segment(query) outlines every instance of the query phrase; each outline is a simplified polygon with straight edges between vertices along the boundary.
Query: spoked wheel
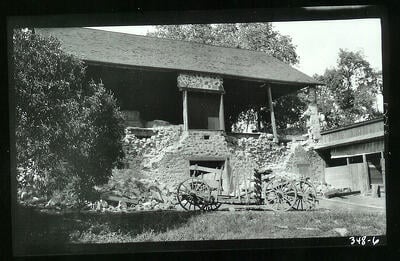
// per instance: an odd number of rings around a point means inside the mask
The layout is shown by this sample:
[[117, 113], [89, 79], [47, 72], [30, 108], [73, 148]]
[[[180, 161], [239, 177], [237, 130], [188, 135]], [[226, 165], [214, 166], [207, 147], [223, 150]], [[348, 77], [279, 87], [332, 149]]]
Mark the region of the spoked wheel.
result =
[[177, 191], [177, 199], [180, 205], [186, 210], [204, 210], [209, 204], [211, 195], [211, 191], [209, 186], [203, 181], [195, 178], [191, 178], [186, 180], [179, 184]]
[[297, 197], [295, 204], [293, 206], [294, 209], [299, 210], [311, 210], [315, 208], [316, 204], [316, 191], [314, 186], [308, 181], [304, 180], [296, 181], [296, 185]]
[[211, 196], [210, 201], [204, 208], [204, 210], [209, 211], [213, 211], [218, 209], [222, 204], [216, 201], [215, 200], [213, 196]]
[[265, 198], [265, 202], [272, 210], [277, 211], [286, 211], [292, 209], [292, 208], [296, 201], [296, 197], [297, 197], [295, 184], [292, 183], [292, 182], [282, 178], [274, 178], [266, 183], [264, 193]]

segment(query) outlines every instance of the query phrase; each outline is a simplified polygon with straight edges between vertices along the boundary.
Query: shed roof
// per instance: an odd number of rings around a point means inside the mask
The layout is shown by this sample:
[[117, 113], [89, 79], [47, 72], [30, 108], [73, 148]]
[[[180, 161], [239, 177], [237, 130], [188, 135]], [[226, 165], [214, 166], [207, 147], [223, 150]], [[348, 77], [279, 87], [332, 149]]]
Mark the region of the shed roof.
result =
[[44, 35], [52, 35], [60, 40], [65, 51], [89, 62], [149, 68], [209, 73], [255, 80], [259, 80], [274, 83], [292, 84], [298, 87], [317, 85], [321, 83], [281, 61], [265, 53], [234, 48], [221, 47], [191, 42], [158, 38], [84, 28], [42, 28], [34, 30]]
[[363, 126], [369, 125], [378, 122], [382, 122], [382, 125], [384, 121], [384, 117], [378, 117], [373, 119], [372, 119], [354, 123], [339, 127], [321, 131], [321, 135], [326, 135], [330, 133], [339, 132], [347, 129], [356, 128]]
[[384, 138], [384, 120], [382, 117], [375, 119], [366, 121], [352, 124], [338, 128], [322, 132], [321, 133], [321, 139], [319, 144], [314, 148], [318, 150], [321, 149], [328, 149], [336, 147], [346, 146], [351, 144], [355, 144], [369, 142], [373, 140], [382, 139]]

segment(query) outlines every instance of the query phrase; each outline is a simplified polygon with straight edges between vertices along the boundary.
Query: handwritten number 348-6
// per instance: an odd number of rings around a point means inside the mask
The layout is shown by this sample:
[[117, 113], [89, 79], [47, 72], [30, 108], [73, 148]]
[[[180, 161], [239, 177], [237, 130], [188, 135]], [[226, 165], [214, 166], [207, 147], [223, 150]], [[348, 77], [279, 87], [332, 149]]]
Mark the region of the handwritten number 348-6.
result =
[[379, 241], [379, 239], [374, 237], [371, 238], [373, 239], [367, 239], [366, 235], [361, 237], [350, 237], [350, 244], [353, 245], [357, 243], [359, 245], [366, 245], [368, 243], [372, 243], [372, 245], [376, 245]]

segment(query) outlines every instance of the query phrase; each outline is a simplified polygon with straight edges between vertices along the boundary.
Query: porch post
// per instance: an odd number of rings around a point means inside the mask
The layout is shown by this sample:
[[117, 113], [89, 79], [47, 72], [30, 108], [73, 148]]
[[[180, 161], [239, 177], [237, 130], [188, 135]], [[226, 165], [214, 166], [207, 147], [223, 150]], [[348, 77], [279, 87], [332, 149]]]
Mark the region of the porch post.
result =
[[363, 167], [364, 165], [362, 179], [363, 179], [362, 183], [361, 192], [363, 195], [367, 194], [369, 190], [369, 184], [370, 186], [369, 179], [369, 170], [368, 163], [366, 158], [366, 154], [364, 154], [362, 155], [363, 163]]
[[382, 171], [383, 185], [386, 192], [385, 179], [385, 163], [384, 152], [381, 152], [381, 169]]
[[187, 90], [183, 90], [183, 120], [183, 130], [188, 130], [188, 118], [187, 101]]
[[272, 98], [271, 86], [269, 84], [267, 87], [268, 99], [268, 103], [270, 112], [271, 122], [273, 133], [274, 138], [273, 140], [274, 142], [278, 142], [278, 139], [276, 125], [274, 111], [273, 107]]
[[220, 99], [219, 116], [220, 130], [221, 130], [225, 131], [224, 116], [224, 105], [223, 94], [220, 95]]
[[351, 176], [352, 182], [352, 186], [351, 190], [352, 189], [356, 186], [358, 185], [356, 184], [354, 184], [354, 177], [353, 179], [354, 174], [352, 174], [351, 169], [350, 162], [350, 158], [348, 157], [346, 157], [346, 162], [348, 174]]

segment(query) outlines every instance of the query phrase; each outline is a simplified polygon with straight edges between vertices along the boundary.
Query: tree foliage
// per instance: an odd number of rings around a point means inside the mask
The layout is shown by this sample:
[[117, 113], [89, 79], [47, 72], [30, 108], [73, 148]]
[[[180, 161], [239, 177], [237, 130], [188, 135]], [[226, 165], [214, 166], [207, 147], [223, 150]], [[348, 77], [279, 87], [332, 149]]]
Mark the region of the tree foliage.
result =
[[[147, 34], [151, 36], [180, 40], [183, 40], [226, 47], [231, 47], [264, 52], [288, 64], [293, 65], [299, 63], [299, 58], [296, 53], [296, 49], [289, 36], [282, 35], [274, 29], [271, 23], [238, 23], [234, 24], [212, 24], [168, 25], [157, 26], [155, 31]], [[270, 118], [263, 105], [257, 104], [241, 104], [240, 109], [237, 104], [236, 107], [227, 118], [227, 129], [231, 125], [235, 131], [243, 131], [250, 125], [254, 125], [259, 130], [270, 127]], [[293, 124], [299, 126], [298, 121], [298, 117], [305, 110], [306, 104], [296, 95], [291, 95], [288, 97], [283, 97], [276, 101], [275, 106], [277, 123], [279, 127], [286, 128], [287, 124]]]
[[148, 33], [148, 35], [158, 37], [179, 40], [183, 40], [214, 45], [218, 46], [229, 47], [265, 52], [286, 63], [293, 65], [299, 63], [299, 58], [296, 53], [295, 48], [290, 37], [281, 34], [274, 30], [271, 23], [237, 23], [235, 24], [201, 24], [179, 25], [166, 25], [156, 26], [156, 31]]
[[299, 130], [304, 130], [305, 126], [305, 122], [300, 118], [306, 109], [308, 104], [310, 103], [308, 95], [306, 91], [300, 91], [297, 93], [295, 93], [284, 96], [279, 97], [275, 102], [276, 103], [274, 107], [276, 120], [278, 128], [283, 129], [290, 127], [291, 128]]
[[382, 92], [382, 78], [381, 73], [371, 68], [370, 64], [365, 58], [360, 51], [354, 52], [340, 49], [336, 68], [327, 69], [324, 74], [320, 76], [316, 75], [314, 77], [327, 85], [318, 88], [318, 108], [325, 117], [325, 123], [324, 128], [331, 128], [341, 126], [359, 121], [371, 119], [381, 115], [376, 106], [376, 95]]
[[15, 30], [13, 37], [13, 50], [16, 116], [15, 114], [17, 165], [19, 169], [18, 180], [19, 186], [26, 189], [30, 188], [39, 194], [50, 196], [54, 190], [70, 187], [81, 200], [90, 197], [93, 185], [104, 183], [111, 174], [111, 169], [122, 156], [122, 118], [113, 96], [107, 92], [102, 84], [84, 82], [85, 76], [85, 68], [83, 62], [71, 55], [66, 54], [61, 50], [59, 41], [54, 38], [46, 38], [27, 30]]

